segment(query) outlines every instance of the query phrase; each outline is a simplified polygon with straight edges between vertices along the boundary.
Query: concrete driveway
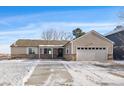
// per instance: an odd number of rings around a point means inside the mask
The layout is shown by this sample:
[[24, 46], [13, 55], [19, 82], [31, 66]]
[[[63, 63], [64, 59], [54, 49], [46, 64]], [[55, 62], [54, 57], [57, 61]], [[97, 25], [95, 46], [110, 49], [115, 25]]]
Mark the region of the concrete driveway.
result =
[[33, 73], [29, 79], [25, 84], [26, 85], [65, 85], [70, 83], [71, 81], [72, 83], [72, 78], [70, 74], [69, 74], [67, 70], [62, 63], [57, 62], [59, 61], [50, 62], [44, 61], [46, 62], [38, 63], [38, 64]]
[[39, 61], [34, 71], [29, 79], [25, 83], [25, 85], [31, 85], [48, 86], [104, 86], [102, 85], [110, 86], [119, 85], [117, 86], [124, 85], [124, 66], [116, 65], [116, 66], [111, 64], [103, 63], [102, 64], [98, 62], [82, 62], [60, 61]]

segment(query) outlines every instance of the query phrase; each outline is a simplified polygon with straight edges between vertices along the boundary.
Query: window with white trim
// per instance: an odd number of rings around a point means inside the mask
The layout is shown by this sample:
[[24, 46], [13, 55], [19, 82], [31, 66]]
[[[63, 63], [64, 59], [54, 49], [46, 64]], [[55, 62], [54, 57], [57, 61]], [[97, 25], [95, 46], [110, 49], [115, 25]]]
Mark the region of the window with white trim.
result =
[[28, 48], [28, 54], [37, 54], [36, 49], [37, 48], [30, 48], [32, 47]]
[[44, 48], [44, 54], [52, 54], [52, 49], [50, 48]]
[[44, 54], [44, 48], [40, 48], [39, 52], [40, 50], [40, 54]]

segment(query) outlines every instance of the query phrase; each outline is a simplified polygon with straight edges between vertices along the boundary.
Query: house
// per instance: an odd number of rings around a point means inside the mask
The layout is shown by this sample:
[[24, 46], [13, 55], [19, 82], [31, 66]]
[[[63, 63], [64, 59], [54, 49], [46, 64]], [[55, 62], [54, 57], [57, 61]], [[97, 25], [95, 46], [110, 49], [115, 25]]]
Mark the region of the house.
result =
[[101, 61], [112, 60], [113, 58], [113, 42], [103, 36], [95, 31], [91, 31], [78, 38], [71, 41], [57, 40], [38, 40], [20, 39], [16, 41], [16, 42], [11, 45], [11, 57], [14, 58], [31, 58], [48, 59], [52, 59], [63, 58], [67, 60], [71, 60], [86, 61]]
[[114, 46], [114, 48], [113, 51], [114, 49], [113, 54], [113, 58], [116, 60], [124, 60], [124, 27], [122, 26], [117, 26], [114, 30], [106, 34], [105, 37], [109, 39], [115, 43]]

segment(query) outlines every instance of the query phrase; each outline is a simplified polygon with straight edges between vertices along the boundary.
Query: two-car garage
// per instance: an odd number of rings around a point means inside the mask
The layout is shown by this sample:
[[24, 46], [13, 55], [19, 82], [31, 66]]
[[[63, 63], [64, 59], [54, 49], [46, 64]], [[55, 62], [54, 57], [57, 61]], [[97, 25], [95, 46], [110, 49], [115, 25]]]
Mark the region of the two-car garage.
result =
[[90, 60], [95, 61], [103, 61], [107, 60], [107, 48], [105, 47], [77, 47], [77, 52], [76, 50], [77, 54], [77, 57], [76, 57], [78, 61], [92, 61]]
[[78, 38], [73, 40], [72, 43], [72, 48], [70, 49], [74, 50], [71, 52], [77, 56], [73, 57], [76, 59], [74, 60], [81, 61], [96, 61], [103, 62], [107, 62], [107, 60], [112, 60], [113, 58], [113, 47], [114, 43], [100, 34], [95, 31], [91, 31], [82, 36]]

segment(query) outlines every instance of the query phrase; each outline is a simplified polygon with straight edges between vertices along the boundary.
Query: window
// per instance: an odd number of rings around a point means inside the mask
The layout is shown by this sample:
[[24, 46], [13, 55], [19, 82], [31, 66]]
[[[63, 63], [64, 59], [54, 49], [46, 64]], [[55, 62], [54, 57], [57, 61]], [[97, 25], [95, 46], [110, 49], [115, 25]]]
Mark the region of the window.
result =
[[68, 54], [69, 54], [69, 48], [67, 48], [69, 47], [65, 48], [65, 53]]
[[103, 48], [104, 51], [106, 48]]
[[91, 50], [91, 48], [88, 49]]
[[44, 48], [44, 54], [47, 54], [47, 48]]
[[96, 48], [97, 51], [99, 48]]
[[66, 51], [66, 54], [68, 54], [68, 48]]
[[93, 51], [95, 48], [92, 48]]
[[84, 50], [84, 48], [80, 48], [83, 50]]
[[29, 48], [28, 51], [29, 54], [36, 54], [35, 51], [35, 49], [31, 48]]
[[42, 48], [40, 48], [40, 54], [44, 54], [44, 49]]
[[44, 48], [44, 54], [52, 54], [52, 52], [51, 48]]
[[80, 50], [80, 47], [76, 48], [79, 50]]
[[50, 47], [48, 50], [48, 54], [52, 54], [52, 51]]

